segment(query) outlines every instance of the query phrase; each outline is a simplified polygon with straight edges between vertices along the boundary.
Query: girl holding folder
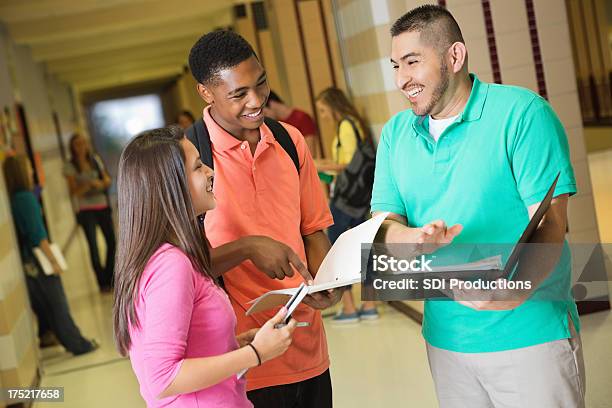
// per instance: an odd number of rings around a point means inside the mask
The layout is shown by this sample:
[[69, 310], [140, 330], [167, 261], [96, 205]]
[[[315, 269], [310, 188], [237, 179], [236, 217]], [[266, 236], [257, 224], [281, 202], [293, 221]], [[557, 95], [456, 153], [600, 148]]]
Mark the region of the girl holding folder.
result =
[[286, 311], [285, 307], [259, 329], [254, 329], [235, 337], [236, 318], [228, 297], [211, 272], [211, 259], [208, 241], [199, 217], [216, 206], [212, 189], [213, 171], [202, 163], [197, 150], [177, 125], [141, 133], [127, 145], [120, 159], [118, 180], [119, 234], [115, 281], [114, 325], [116, 342], [122, 355], [128, 355], [140, 385], [141, 394], [150, 407], [232, 406], [237, 408], [252, 407], [246, 396], [245, 380], [240, 376], [244, 370], [261, 364], [284, 353], [290, 344], [295, 322], [277, 329], [273, 326], [282, 321]]

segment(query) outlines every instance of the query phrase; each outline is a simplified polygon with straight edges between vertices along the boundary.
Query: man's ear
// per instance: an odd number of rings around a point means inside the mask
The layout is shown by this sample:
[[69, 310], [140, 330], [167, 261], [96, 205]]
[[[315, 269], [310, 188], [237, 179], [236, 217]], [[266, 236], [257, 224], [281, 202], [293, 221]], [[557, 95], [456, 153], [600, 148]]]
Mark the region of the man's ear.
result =
[[452, 69], [453, 73], [460, 72], [464, 67], [467, 62], [467, 49], [464, 43], [460, 42], [454, 42], [449, 49], [450, 62]]
[[201, 83], [197, 83], [196, 89], [201, 98], [208, 104], [210, 105], [214, 103], [214, 97], [212, 93], [209, 88], [205, 85]]

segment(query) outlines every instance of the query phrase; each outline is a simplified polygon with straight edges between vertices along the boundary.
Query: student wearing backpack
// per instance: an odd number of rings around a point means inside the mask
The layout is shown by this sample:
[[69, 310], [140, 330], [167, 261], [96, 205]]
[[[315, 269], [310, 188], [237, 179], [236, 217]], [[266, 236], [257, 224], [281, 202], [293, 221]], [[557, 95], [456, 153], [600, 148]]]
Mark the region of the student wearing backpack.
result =
[[[196, 42], [189, 55], [190, 69], [196, 80], [198, 93], [207, 103], [202, 116], [186, 134], [199, 149], [202, 161], [215, 171], [214, 192], [217, 198], [217, 209], [204, 217], [205, 229], [211, 245], [212, 269], [225, 270], [223, 281], [236, 315], [238, 333], [260, 326], [275, 315], [273, 310], [246, 317], [248, 302], [271, 290], [298, 286], [309, 273], [314, 275], [331, 245], [323, 231], [333, 223], [313, 161], [303, 137], [294, 127], [264, 118], [263, 111], [269, 92], [265, 71], [252, 48], [241, 36], [230, 31], [215, 31], [205, 35]], [[332, 393], [327, 345], [320, 311], [339, 301], [341, 290], [309, 295], [292, 315], [297, 321], [309, 323], [308, 327], [296, 329], [291, 346], [284, 355], [261, 367], [251, 368], [247, 374], [247, 396], [256, 407], [332, 407]], [[292, 264], [301, 274], [293, 274]], [[248, 257], [251, 262], [243, 262]]]
[[[373, 183], [375, 152], [371, 136], [367, 129], [367, 124], [342, 90], [332, 87], [321, 92], [317, 98], [316, 103], [319, 115], [323, 119], [332, 120], [338, 130], [332, 143], [332, 161], [318, 161], [317, 166], [319, 171], [338, 173], [334, 185], [330, 202], [330, 209], [334, 219], [334, 225], [328, 229], [328, 235], [332, 244], [345, 231], [363, 222], [368, 212]], [[342, 296], [343, 308], [332, 320], [337, 323], [355, 323], [361, 319], [368, 320], [374, 320], [379, 317], [374, 302], [370, 301], [363, 302], [361, 309], [357, 311], [351, 290], [347, 290]]]

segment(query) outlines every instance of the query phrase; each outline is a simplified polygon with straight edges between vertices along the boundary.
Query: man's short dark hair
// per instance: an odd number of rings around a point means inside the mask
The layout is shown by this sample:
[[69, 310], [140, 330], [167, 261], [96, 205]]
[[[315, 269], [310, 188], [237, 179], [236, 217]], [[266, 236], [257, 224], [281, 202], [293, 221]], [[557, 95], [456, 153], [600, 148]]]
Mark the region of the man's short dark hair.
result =
[[456, 42], [465, 43], [459, 25], [452, 15], [446, 8], [436, 5], [423, 5], [408, 12], [396, 20], [390, 30], [392, 37], [396, 37], [405, 32], [420, 32], [422, 41], [442, 52]]
[[257, 56], [251, 46], [245, 39], [235, 32], [227, 30], [219, 30], [205, 34], [195, 43], [190, 52], [189, 57], [189, 66], [192, 74], [199, 83], [206, 84], [215, 80], [220, 71], [234, 67], [252, 56]]
[[270, 106], [270, 102], [273, 101], [279, 103], [284, 104], [283, 100], [272, 90], [270, 90], [269, 96], [267, 102], [266, 101], [266, 106], [268, 107]]

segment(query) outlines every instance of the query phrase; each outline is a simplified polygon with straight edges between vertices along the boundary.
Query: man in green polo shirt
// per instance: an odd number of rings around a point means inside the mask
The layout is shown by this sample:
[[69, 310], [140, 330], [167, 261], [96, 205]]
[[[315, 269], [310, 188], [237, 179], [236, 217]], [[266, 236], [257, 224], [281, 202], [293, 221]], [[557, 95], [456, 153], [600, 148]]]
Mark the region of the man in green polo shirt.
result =
[[446, 9], [436, 6], [423, 6], [409, 12], [397, 20], [391, 29], [392, 41], [391, 61], [397, 86], [411, 103], [412, 109], [398, 113], [384, 127], [379, 144], [372, 204], [372, 212], [390, 211], [391, 215], [383, 226], [384, 241], [388, 243], [516, 243], [556, 176], [560, 172], [551, 207], [535, 234], [534, 242], [554, 244], [559, 249], [555, 256], [533, 257], [520, 264], [518, 273], [537, 274], [536, 289], [564, 288], [561, 295], [549, 300], [534, 300], [529, 293], [509, 299], [502, 291], [491, 293], [489, 300], [426, 300], [423, 327], [432, 374], [441, 407], [535, 407], [584, 407], [584, 367], [580, 342], [578, 314], [569, 290], [570, 274], [569, 252], [565, 242], [567, 198], [577, 191], [569, 156], [567, 138], [559, 120], [547, 102], [532, 91], [516, 87], [484, 83], [468, 71], [467, 49], [456, 21]]

